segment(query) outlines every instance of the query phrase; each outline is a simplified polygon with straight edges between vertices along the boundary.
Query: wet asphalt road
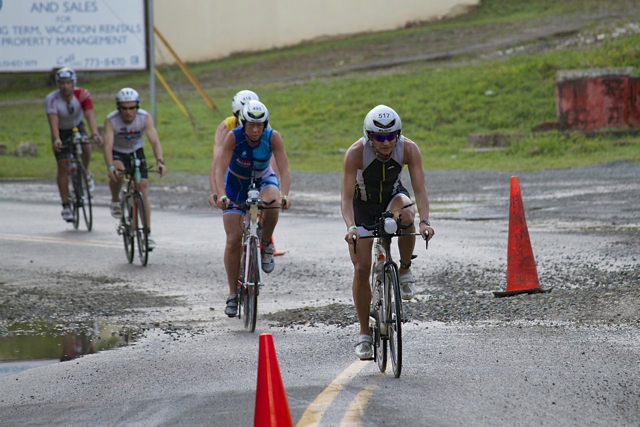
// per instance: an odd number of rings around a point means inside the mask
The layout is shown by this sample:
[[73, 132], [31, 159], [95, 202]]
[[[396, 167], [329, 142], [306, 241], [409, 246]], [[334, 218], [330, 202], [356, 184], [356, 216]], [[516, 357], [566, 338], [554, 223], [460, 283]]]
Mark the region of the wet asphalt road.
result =
[[[137, 309], [109, 320], [150, 326], [134, 345], [0, 377], [0, 415], [3, 425], [210, 425], [251, 424], [254, 414], [258, 336], [243, 331], [239, 321], [223, 316], [224, 284], [219, 261], [223, 255], [220, 216], [202, 204], [203, 178], [155, 184], [154, 235], [159, 245], [146, 269], [125, 263], [121, 245], [104, 203], [96, 209], [96, 229], [91, 233], [75, 231], [60, 221], [51, 183], [0, 182], [0, 266], [2, 289], [29, 288], [36, 279], [40, 288], [67, 289], [81, 279], [68, 284], [45, 280], [48, 273], [74, 273], [63, 277], [115, 277], [106, 287], [115, 293], [132, 287], [147, 293], [176, 299], [172, 305]], [[415, 319], [405, 325], [405, 365], [400, 381], [379, 372], [373, 363], [355, 362], [352, 352], [356, 326], [289, 323], [285, 326], [260, 318], [257, 333], [272, 332], [293, 421], [302, 425], [433, 425], [637, 425], [640, 419], [640, 341], [637, 293], [628, 295], [624, 320], [616, 321], [615, 314], [593, 316], [588, 322], [544, 316], [527, 302], [525, 315], [505, 321], [468, 321], [442, 322]], [[567, 263], [596, 263], [604, 270], [637, 269], [640, 166], [623, 163], [571, 170], [519, 173], [531, 238], [541, 277], [552, 277], [556, 261], [567, 257]], [[288, 308], [307, 308], [310, 316], [319, 307], [335, 303], [349, 305], [350, 266], [342, 242], [344, 228], [336, 205], [337, 175], [301, 175], [295, 178], [291, 197], [299, 206], [281, 217], [276, 244], [288, 253], [280, 258], [260, 301], [260, 313], [276, 313]], [[419, 247], [415, 274], [429, 278], [436, 271], [464, 271], [474, 265], [492, 272], [505, 270], [510, 173], [484, 172], [427, 172], [437, 236], [426, 253]], [[504, 289], [503, 278], [488, 273], [480, 293]], [[415, 304], [426, 304], [437, 296], [436, 283], [425, 284]], [[562, 283], [573, 283], [569, 277], [544, 298], [564, 298]], [[525, 299], [520, 298], [495, 304], [514, 306]], [[86, 261], [77, 266], [67, 260], [80, 258]], [[107, 192], [99, 185], [97, 199]]]

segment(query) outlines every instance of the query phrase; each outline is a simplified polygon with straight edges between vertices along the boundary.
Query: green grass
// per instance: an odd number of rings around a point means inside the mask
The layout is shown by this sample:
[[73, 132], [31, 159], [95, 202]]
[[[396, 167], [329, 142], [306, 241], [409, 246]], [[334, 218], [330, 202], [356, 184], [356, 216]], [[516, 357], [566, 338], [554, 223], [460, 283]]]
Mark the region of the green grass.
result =
[[[573, 167], [617, 160], [640, 162], [640, 137], [609, 137], [590, 138], [577, 134], [567, 136], [556, 132], [532, 135], [530, 129], [541, 121], [556, 121], [554, 86], [556, 71], [563, 69], [630, 66], [640, 70], [640, 35], [630, 35], [585, 49], [514, 55], [505, 59], [459, 61], [462, 65], [422, 63], [389, 70], [291, 82], [257, 84], [252, 86], [269, 107], [272, 124], [283, 136], [293, 170], [321, 172], [341, 170], [344, 149], [361, 136], [363, 117], [373, 106], [382, 103], [393, 107], [402, 116], [404, 134], [419, 144], [426, 169], [479, 169], [526, 170]], [[473, 14], [453, 20], [395, 31], [311, 44], [250, 55], [238, 55], [222, 60], [194, 65], [190, 68], [197, 75], [286, 56], [307, 55], [341, 46], [368, 43], [444, 27], [482, 25], [500, 21], [512, 22], [571, 11], [575, 7], [600, 8], [596, 1], [546, 1], [512, 2], [505, 0], [486, 1]], [[48, 127], [42, 101], [48, 90], [29, 86], [29, 77], [0, 94], [1, 142], [6, 142], [11, 153], [22, 140], [38, 143], [39, 156], [35, 158], [0, 157], [0, 177], [32, 176], [52, 178], [55, 173], [55, 164], [48, 141]], [[209, 173], [213, 134], [224, 114], [210, 111], [196, 91], [182, 91], [181, 98], [188, 107], [196, 124], [196, 131], [158, 83], [157, 111], [159, 132], [169, 170], [199, 173]], [[112, 93], [123, 86], [146, 87], [147, 73], [132, 73], [92, 81], [86, 85], [95, 96], [96, 114], [100, 122], [114, 107]], [[505, 151], [476, 153], [467, 149], [467, 134], [483, 132], [521, 133], [523, 138], [513, 141]], [[224, 112], [229, 108], [228, 101], [241, 86], [207, 89], [208, 93]], [[93, 157], [95, 169], [104, 165], [97, 149]]]

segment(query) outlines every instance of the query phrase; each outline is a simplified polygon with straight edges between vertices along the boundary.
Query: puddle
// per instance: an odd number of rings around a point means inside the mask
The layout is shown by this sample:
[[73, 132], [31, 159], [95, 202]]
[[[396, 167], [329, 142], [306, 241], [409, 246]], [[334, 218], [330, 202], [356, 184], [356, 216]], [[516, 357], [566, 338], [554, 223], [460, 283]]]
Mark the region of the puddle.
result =
[[96, 321], [52, 325], [45, 323], [17, 323], [0, 332], [0, 376], [12, 374], [43, 365], [68, 361], [82, 356], [129, 345], [136, 337], [133, 333], [118, 327]]

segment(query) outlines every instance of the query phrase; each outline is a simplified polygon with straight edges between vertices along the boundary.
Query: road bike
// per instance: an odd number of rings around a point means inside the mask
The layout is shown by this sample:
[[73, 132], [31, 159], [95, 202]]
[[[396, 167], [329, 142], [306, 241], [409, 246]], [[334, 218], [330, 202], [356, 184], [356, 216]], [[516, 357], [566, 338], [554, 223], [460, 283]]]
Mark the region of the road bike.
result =
[[80, 222], [80, 211], [82, 211], [82, 215], [88, 231], [92, 230], [93, 219], [92, 208], [92, 197], [85, 169], [82, 160], [82, 136], [77, 127], [73, 127], [70, 139], [72, 145], [70, 161], [70, 189], [69, 193], [70, 197], [70, 207], [73, 213], [73, 218], [72, 222], [75, 229], [78, 229]]
[[[398, 265], [392, 260], [391, 245], [392, 239], [396, 237], [415, 236], [421, 234], [404, 232], [412, 225], [401, 225], [401, 214], [395, 220], [393, 217], [395, 212], [410, 207], [413, 203], [395, 210], [383, 212], [375, 224], [361, 226], [373, 234], [369, 236], [361, 236], [361, 238], [374, 238], [374, 257], [371, 272], [371, 285], [372, 299], [370, 315], [372, 322], [371, 328], [373, 332], [374, 358], [381, 372], [385, 372], [387, 364], [387, 342], [390, 353], [394, 377], [400, 377], [402, 366], [402, 324], [407, 322], [403, 309], [398, 272]], [[412, 255], [413, 260], [417, 255]]]
[[138, 254], [142, 266], [146, 266], [148, 262], [149, 251], [148, 240], [150, 228], [147, 222], [147, 213], [142, 194], [140, 190], [141, 172], [141, 161], [134, 152], [130, 156], [130, 167], [123, 170], [118, 170], [118, 172], [125, 175], [126, 183], [122, 191], [120, 196], [122, 216], [117, 230], [119, 235], [123, 236], [124, 245], [126, 257], [129, 263], [132, 263], [135, 255], [135, 244], [137, 241]]
[[235, 204], [229, 201], [229, 207], [241, 207], [245, 211], [243, 222], [242, 256], [239, 271], [237, 284], [238, 306], [238, 317], [243, 320], [244, 327], [251, 332], [255, 331], [258, 309], [258, 296], [260, 292], [260, 288], [263, 284], [262, 275], [260, 249], [262, 235], [260, 223], [260, 211], [267, 209], [279, 209], [279, 206], [267, 206], [276, 201], [263, 202], [255, 183], [252, 183], [247, 192], [247, 200], [241, 204]]

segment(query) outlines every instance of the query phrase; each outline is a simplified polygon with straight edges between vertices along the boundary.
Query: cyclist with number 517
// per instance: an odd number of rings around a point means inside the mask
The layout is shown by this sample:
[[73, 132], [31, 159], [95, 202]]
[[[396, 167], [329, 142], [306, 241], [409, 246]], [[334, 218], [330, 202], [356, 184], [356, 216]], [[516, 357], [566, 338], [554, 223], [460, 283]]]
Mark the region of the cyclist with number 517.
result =
[[[166, 172], [161, 145], [151, 115], [139, 107], [140, 100], [138, 92], [131, 88], [123, 88], [116, 94], [116, 102], [117, 110], [110, 113], [104, 121], [104, 158], [108, 169], [109, 183], [111, 195], [111, 215], [118, 220], [122, 217], [120, 194], [124, 175], [117, 172], [125, 170], [132, 174], [131, 159], [134, 153], [136, 158], [141, 161], [140, 170], [141, 174], [140, 189], [144, 202], [148, 226], [150, 235], [151, 213], [148, 195], [148, 169], [143, 148], [144, 142], [144, 134], [146, 134], [156, 159], [158, 173], [163, 177]], [[153, 250], [156, 244], [148, 235], [147, 240], [148, 250]]]
[[[376, 223], [383, 212], [388, 211], [394, 212], [394, 218], [401, 216], [402, 225], [407, 226], [406, 234], [415, 233], [415, 209], [408, 192], [401, 182], [402, 168], [407, 164], [420, 217], [419, 234], [428, 240], [433, 237], [434, 231], [429, 222], [429, 205], [421, 154], [418, 145], [402, 135], [401, 119], [393, 109], [384, 105], [378, 105], [365, 116], [363, 130], [364, 137], [355, 142], [346, 152], [343, 167], [341, 193], [341, 210], [347, 229], [345, 239], [349, 245], [350, 256], [354, 267], [352, 291], [360, 329], [355, 349], [356, 356], [362, 360], [369, 360], [373, 358], [371, 331], [369, 325], [371, 290], [369, 280], [371, 268], [373, 239], [359, 239], [371, 233], [362, 226]], [[399, 280], [402, 299], [411, 299], [415, 294], [415, 283], [410, 268], [416, 236], [407, 235], [397, 238], [400, 257]], [[354, 253], [354, 242], [358, 247]]]

